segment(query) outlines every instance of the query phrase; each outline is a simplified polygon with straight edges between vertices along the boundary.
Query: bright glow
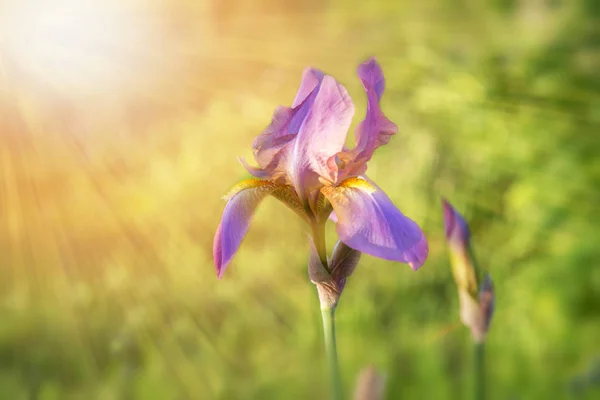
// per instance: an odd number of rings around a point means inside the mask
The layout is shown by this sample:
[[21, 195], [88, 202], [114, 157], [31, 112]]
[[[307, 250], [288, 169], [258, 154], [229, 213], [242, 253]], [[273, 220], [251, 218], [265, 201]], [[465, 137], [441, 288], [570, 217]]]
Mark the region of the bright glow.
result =
[[152, 41], [151, 37], [153, 33], [147, 19], [142, 18], [135, 10], [121, 5], [100, 0], [61, 0], [57, 1], [21, 1], [6, 9], [0, 10], [0, 31], [2, 38], [0, 49], [6, 59], [16, 67], [19, 73], [24, 73], [27, 81], [63, 89], [82, 91], [113, 89], [136, 76], [139, 70], [146, 67], [142, 55]]

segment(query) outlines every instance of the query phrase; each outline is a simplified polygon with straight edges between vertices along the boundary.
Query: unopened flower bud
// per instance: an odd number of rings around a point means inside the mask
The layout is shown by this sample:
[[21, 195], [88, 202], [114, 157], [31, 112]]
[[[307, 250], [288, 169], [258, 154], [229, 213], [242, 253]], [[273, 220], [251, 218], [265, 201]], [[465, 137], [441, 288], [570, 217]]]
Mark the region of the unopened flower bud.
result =
[[470, 329], [474, 341], [483, 342], [489, 329], [494, 307], [494, 295], [492, 282], [490, 276], [486, 275], [485, 279], [479, 286], [477, 281], [476, 264], [471, 248], [469, 228], [465, 220], [452, 206], [449, 202], [443, 199], [443, 207], [446, 238], [448, 243], [453, 273], [458, 288], [460, 304], [460, 316], [462, 323]]

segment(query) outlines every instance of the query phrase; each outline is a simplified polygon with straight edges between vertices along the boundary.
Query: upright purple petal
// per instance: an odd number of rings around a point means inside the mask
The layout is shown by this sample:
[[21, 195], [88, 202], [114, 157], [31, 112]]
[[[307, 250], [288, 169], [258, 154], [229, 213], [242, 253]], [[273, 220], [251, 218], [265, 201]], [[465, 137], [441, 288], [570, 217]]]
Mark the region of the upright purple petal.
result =
[[292, 108], [296, 108], [301, 105], [316, 88], [320, 85], [322, 80], [325, 75], [322, 71], [312, 68], [306, 68], [303, 72], [302, 80], [299, 88], [295, 98], [292, 104]]
[[368, 101], [367, 106], [367, 111], [365, 119], [357, 128], [355, 135], [357, 146], [361, 151], [360, 157], [370, 159], [375, 149], [380, 146], [389, 142], [391, 136], [397, 132], [397, 127], [394, 123], [387, 119], [381, 110], [379, 103], [384, 91], [385, 85], [385, 81], [381, 67], [374, 58], [358, 66], [357, 72], [360, 79], [366, 92]]
[[363, 179], [355, 178], [349, 178], [336, 187], [328, 186], [321, 189], [332, 205], [337, 217], [337, 232], [341, 241], [350, 247], [360, 251], [380, 258], [407, 263], [415, 270], [422, 266], [428, 256], [428, 243], [423, 233], [418, 225], [399, 211], [384, 192], [374, 184]]
[[249, 228], [251, 219], [259, 203], [279, 186], [267, 181], [251, 180], [242, 182], [234, 188], [230, 194], [214, 238], [213, 247], [213, 258], [218, 278], [220, 279], [228, 265], [237, 251]]
[[385, 81], [382, 69], [374, 57], [357, 66], [357, 73], [366, 91], [373, 90], [377, 96], [378, 100], [382, 97], [385, 87]]
[[254, 140], [253, 147], [254, 156], [259, 168], [249, 165], [245, 160], [241, 159], [243, 166], [253, 175], [260, 178], [265, 178], [282, 183], [292, 184], [292, 179], [290, 173], [292, 166], [290, 162], [294, 142], [303, 123], [311, 109], [314, 98], [311, 94], [319, 89], [324, 75], [321, 71], [308, 67], [303, 73], [301, 84], [294, 101], [292, 107], [279, 106], [275, 109], [270, 125]]
[[[337, 155], [338, 160], [338, 167], [342, 170], [338, 177], [338, 181], [349, 176], [357, 176], [362, 174], [366, 171], [368, 162], [377, 148], [389, 142], [392, 135], [396, 133], [398, 129], [396, 125], [385, 116], [381, 110], [379, 103], [384, 91], [385, 85], [385, 81], [381, 67], [374, 58], [373, 58], [358, 66], [357, 72], [362, 83], [367, 95], [367, 110], [365, 118], [357, 127], [355, 131], [355, 137], [356, 147], [351, 150], [345, 151]], [[330, 167], [334, 168], [330, 161]]]
[[312, 98], [311, 107], [299, 131], [292, 155], [292, 179], [296, 188], [301, 196], [306, 194], [321, 185], [320, 181], [324, 179], [334, 183], [336, 177], [332, 173], [327, 163], [330, 158], [342, 150], [354, 111], [354, 106], [345, 88], [329, 76], [324, 76], [318, 91], [314, 91], [304, 102], [308, 102]]
[[293, 184], [303, 197], [320, 185], [320, 178], [330, 181], [335, 180], [335, 176], [328, 166], [327, 161], [334, 155], [342, 150], [354, 110], [352, 102], [345, 88], [332, 78], [315, 69], [309, 68], [304, 71], [302, 81], [291, 108], [281, 106], [275, 110], [271, 123], [255, 140], [253, 145], [254, 153], [258, 168], [250, 166], [242, 159], [242, 162], [248, 171], [256, 177], [266, 178], [282, 183]]

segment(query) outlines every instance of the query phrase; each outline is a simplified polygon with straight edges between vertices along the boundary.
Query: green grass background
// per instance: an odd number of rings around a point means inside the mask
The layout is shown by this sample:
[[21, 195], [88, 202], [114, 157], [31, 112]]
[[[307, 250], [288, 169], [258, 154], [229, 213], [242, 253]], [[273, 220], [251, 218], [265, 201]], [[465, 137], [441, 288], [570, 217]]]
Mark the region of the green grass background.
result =
[[[339, 352], [345, 389], [350, 394], [359, 370], [371, 363], [387, 375], [387, 399], [468, 399], [472, 390], [470, 333], [459, 324], [457, 295], [444, 243], [440, 196], [446, 196], [469, 221], [478, 262], [494, 276], [497, 307], [486, 349], [489, 399], [593, 399], [600, 394], [600, 5], [593, 0], [328, 1], [283, 2], [264, 0], [205, 2], [180, 1], [113, 4], [111, 13], [129, 18], [152, 33], [140, 39], [101, 37], [137, 62], [129, 64], [119, 58], [96, 61], [105, 67], [52, 76], [44, 67], [26, 65], [13, 50], [0, 46], [3, 66], [0, 128], [0, 399], [326, 399], [328, 383], [317, 293], [307, 277], [307, 227], [275, 199], [266, 199], [257, 212], [247, 238], [221, 282], [216, 279], [211, 255], [212, 239], [224, 205], [220, 196], [247, 175], [235, 157], [252, 158], [251, 141], [269, 122], [276, 105], [290, 105], [305, 67], [315, 65], [346, 85], [357, 107], [353, 127], [363, 118], [366, 100], [354, 68], [368, 57], [377, 56], [388, 80], [382, 108], [400, 130], [373, 158], [368, 173], [404, 213], [419, 222], [430, 241], [429, 261], [416, 273], [407, 266], [364, 256], [342, 295], [337, 314]], [[125, 71], [121, 77], [97, 83], [113, 69]], [[335, 243], [334, 227], [328, 227], [328, 245]]]

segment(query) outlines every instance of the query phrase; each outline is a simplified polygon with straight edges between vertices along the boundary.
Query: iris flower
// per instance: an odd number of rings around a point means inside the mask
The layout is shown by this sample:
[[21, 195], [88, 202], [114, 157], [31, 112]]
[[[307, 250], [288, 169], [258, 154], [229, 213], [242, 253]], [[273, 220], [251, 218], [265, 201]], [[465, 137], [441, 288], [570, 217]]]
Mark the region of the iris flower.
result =
[[308, 68], [304, 71], [299, 89], [290, 107], [281, 106], [275, 109], [270, 125], [254, 140], [253, 151], [257, 166], [252, 166], [240, 158], [243, 165], [254, 178], [240, 181], [224, 198], [227, 202], [214, 239], [213, 253], [217, 276], [221, 277], [237, 251], [249, 228], [254, 211], [262, 200], [270, 195], [282, 201], [308, 223], [311, 229], [314, 248], [322, 264], [330, 272], [324, 244], [324, 225], [329, 218], [335, 221], [337, 233], [343, 246], [384, 259], [409, 264], [415, 271], [423, 264], [428, 254], [428, 243], [418, 224], [401, 213], [384, 192], [364, 175], [369, 161], [377, 148], [388, 143], [392, 135], [397, 132], [397, 126], [383, 114], [379, 103], [384, 91], [384, 76], [381, 68], [374, 58], [358, 66], [357, 72], [367, 96], [366, 116], [354, 131], [355, 147], [349, 150], [344, 145], [354, 112], [354, 105], [345, 88], [332, 77], [316, 69]]
[[492, 282], [490, 276], [486, 275], [481, 285], [478, 284], [477, 269], [476, 263], [471, 246], [471, 235], [466, 221], [446, 199], [442, 199], [446, 238], [449, 248], [450, 256], [454, 278], [458, 287], [461, 319], [464, 325], [470, 328], [473, 339], [477, 342], [482, 342], [487, 334], [492, 317], [494, 305], [494, 295]]

